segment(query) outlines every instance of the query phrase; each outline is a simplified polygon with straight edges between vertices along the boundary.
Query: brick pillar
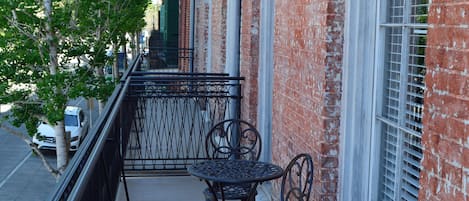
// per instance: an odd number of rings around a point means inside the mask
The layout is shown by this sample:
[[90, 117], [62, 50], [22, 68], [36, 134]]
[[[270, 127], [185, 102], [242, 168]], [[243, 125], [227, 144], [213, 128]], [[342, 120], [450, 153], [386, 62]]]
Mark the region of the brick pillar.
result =
[[259, 39], [260, 7], [260, 0], [251, 0], [249, 1], [242, 1], [241, 10], [241, 31], [240, 42], [241, 40], [240, 49], [241, 49], [240, 56], [240, 72], [241, 76], [245, 77], [245, 81], [243, 83], [243, 91], [242, 89], [243, 96], [241, 109], [243, 109], [242, 116], [241, 118], [250, 122], [256, 125], [257, 115], [258, 86], [259, 56]]
[[423, 123], [423, 134], [422, 138], [423, 150], [422, 170], [420, 177], [421, 189], [419, 193], [419, 200], [469, 200], [469, 141], [469, 62], [469, 1], [443, 1], [433, 1], [430, 7], [428, 21], [429, 25], [426, 54], [426, 62], [427, 68], [425, 80], [427, 89], [425, 93]]
[[209, 22], [208, 24], [209, 14], [209, 4], [204, 1], [196, 1], [195, 8], [195, 15], [194, 20], [195, 24], [194, 37], [194, 72], [206, 72], [207, 60], [207, 52], [208, 34]]
[[212, 72], [217, 73], [222, 73], [225, 71], [226, 55], [226, 18], [227, 4], [226, 0], [212, 0], [212, 46], [211, 44], [212, 52], [212, 60], [210, 61], [212, 65]]
[[178, 52], [178, 66], [182, 72], [188, 72], [189, 70], [189, 52], [184, 50], [189, 48], [190, 26], [190, 0], [179, 0], [179, 27], [178, 48], [181, 48], [182, 50]]
[[337, 200], [338, 185], [339, 121], [340, 116], [341, 80], [344, 15], [345, 4], [343, 0], [275, 0], [274, 60], [274, 84], [273, 107], [273, 123], [272, 154], [274, 162], [285, 166], [294, 155], [305, 152], [313, 156], [315, 168], [312, 200]]

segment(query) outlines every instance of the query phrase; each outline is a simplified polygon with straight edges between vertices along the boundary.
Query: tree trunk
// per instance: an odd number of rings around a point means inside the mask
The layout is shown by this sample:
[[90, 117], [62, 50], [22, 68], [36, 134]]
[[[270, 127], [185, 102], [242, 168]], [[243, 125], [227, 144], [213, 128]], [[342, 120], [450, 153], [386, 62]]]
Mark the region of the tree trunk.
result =
[[46, 27], [46, 39], [47, 43], [49, 46], [49, 53], [50, 63], [49, 67], [51, 75], [55, 75], [57, 72], [58, 61], [57, 60], [57, 45], [55, 41], [55, 33], [52, 27], [52, 21], [51, 17], [52, 13], [52, 4], [51, 0], [44, 0], [45, 15], [47, 20]]
[[[98, 42], [99, 41], [101, 40], [101, 34], [102, 30], [101, 29], [101, 25], [98, 25], [96, 32], [96, 36]], [[104, 66], [97, 66], [97, 73], [100, 77], [104, 77]], [[92, 99], [90, 99], [89, 102], [89, 106], [92, 106], [89, 108], [90, 112], [90, 128], [92, 128], [92, 124], [91, 120], [92, 114], [92, 107], [94, 106], [93, 102], [94, 103]], [[101, 100], [98, 100], [98, 105], [99, 111], [98, 109], [98, 114], [101, 114], [102, 112], [103, 107], [104, 103], [103, 104]], [[101, 11], [99, 8], [98, 13], [98, 17], [101, 18]]]
[[127, 50], [126, 46], [127, 44], [126, 42], [125, 35], [123, 35], [122, 38], [123, 38], [123, 42], [122, 46], [124, 55], [123, 64], [124, 62], [124, 68], [126, 71], [128, 67], [127, 62]]
[[[56, 35], [55, 31], [52, 26], [52, 4], [51, 0], [44, 0], [44, 12], [46, 19], [46, 41], [49, 48], [49, 54], [50, 62], [49, 66], [50, 74], [53, 75], [57, 74], [58, 60], [57, 48]], [[56, 141], [57, 170], [62, 174], [68, 164], [69, 158], [68, 154], [69, 150], [70, 142], [66, 139], [65, 132], [64, 121], [59, 121], [56, 126], [54, 126]], [[60, 88], [56, 88], [53, 93], [58, 95], [63, 92]]]
[[137, 54], [136, 56], [141, 53], [140, 44], [141, 43], [140, 38], [141, 32], [136, 32], [136, 54]]
[[70, 139], [69, 133], [65, 135], [65, 129], [64, 122], [60, 121], [54, 126], [54, 130], [56, 135], [56, 146], [57, 164], [57, 168], [61, 174], [62, 173], [63, 173], [68, 163], [68, 155], [70, 144], [69, 145]]
[[95, 98], [88, 98], [88, 102], [87, 105], [89, 112], [89, 129], [90, 131], [92, 127], [94, 122], [93, 115], [94, 99]]
[[118, 56], [118, 49], [117, 49], [118, 47], [116, 43], [113, 43], [113, 52], [114, 56], [113, 71], [112, 70], [114, 80], [119, 80], [119, 74], [118, 59], [119, 59]]
[[131, 48], [132, 59], [136, 58], [136, 53], [137, 55], [136, 48], [136, 34], [134, 33], [132, 33], [130, 34], [131, 38], [131, 44], [132, 50]]
[[98, 108], [99, 114], [101, 114], [104, 108], [105, 104], [106, 103], [100, 100], [98, 100]]
[[[104, 70], [106, 70], [102, 67], [97, 67], [97, 73], [100, 77], [104, 77]], [[98, 102], [99, 109], [98, 114], [101, 114], [102, 110], [104, 106], [103, 106], [104, 104], [102, 100], [97, 100]], [[91, 103], [93, 103], [93, 99], [90, 98], [89, 102], [90, 100], [90, 105], [94, 105]], [[92, 108], [90, 108], [90, 114], [91, 116], [91, 112]], [[90, 122], [90, 129], [91, 127], [91, 123], [93, 122]]]

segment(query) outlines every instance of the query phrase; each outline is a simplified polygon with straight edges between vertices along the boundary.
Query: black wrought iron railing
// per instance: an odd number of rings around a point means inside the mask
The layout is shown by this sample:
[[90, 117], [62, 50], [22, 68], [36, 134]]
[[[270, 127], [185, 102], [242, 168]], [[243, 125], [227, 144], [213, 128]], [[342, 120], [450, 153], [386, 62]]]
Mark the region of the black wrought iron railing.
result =
[[148, 56], [150, 67], [150, 69], [156, 69], [179, 68], [187, 68], [183, 71], [188, 72], [189, 67], [193, 65], [193, 49], [187, 48], [160, 47], [149, 47], [149, 52]]
[[206, 159], [203, 142], [205, 138], [206, 131], [215, 123], [227, 118], [239, 117], [240, 85], [241, 77], [230, 77], [226, 74], [203, 74], [138, 72], [142, 61], [140, 55], [124, 74], [97, 121], [86, 137], [58, 183], [49, 200], [56, 201], [66, 200], [101, 201], [114, 201], [119, 183], [119, 179], [123, 178], [125, 188], [125, 171], [181, 171], [194, 162]]
[[130, 131], [130, 123], [132, 119], [124, 117], [131, 116], [136, 112], [132, 107], [136, 104], [123, 104], [125, 97], [125, 93], [128, 89], [130, 72], [139, 67], [141, 59], [139, 57], [134, 60], [132, 65], [126, 72], [110, 97], [102, 113], [93, 127], [83, 141], [58, 183], [49, 200], [53, 201], [76, 200], [115, 200], [116, 193], [119, 183], [119, 179], [122, 174], [123, 160]]
[[207, 159], [204, 142], [206, 134], [214, 124], [227, 118], [239, 118], [239, 111], [232, 108], [237, 108], [241, 98], [239, 94], [233, 94], [232, 91], [239, 91], [240, 86], [239, 82], [240, 78], [229, 77], [225, 74], [198, 74], [176, 73], [134, 73], [131, 78], [127, 95], [127, 99], [137, 103], [136, 110], [128, 145], [128, 150], [125, 160], [125, 170], [184, 170], [194, 162]]

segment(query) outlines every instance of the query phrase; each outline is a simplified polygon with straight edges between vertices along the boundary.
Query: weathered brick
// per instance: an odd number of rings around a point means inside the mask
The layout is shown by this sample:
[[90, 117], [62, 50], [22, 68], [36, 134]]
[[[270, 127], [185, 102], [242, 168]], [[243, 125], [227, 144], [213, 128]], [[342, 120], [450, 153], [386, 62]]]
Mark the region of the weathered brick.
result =
[[[278, 139], [279, 143], [295, 144], [292, 155], [312, 149], [313, 153], [318, 153], [315, 163], [320, 175], [327, 175], [331, 172], [337, 172], [338, 164], [338, 129], [340, 125], [338, 118], [340, 114], [341, 82], [343, 35], [344, 2], [329, 0], [304, 0], [294, 1], [280, 0], [275, 2], [276, 11], [280, 9], [286, 12], [276, 12], [274, 36], [274, 101], [273, 138]], [[315, 180], [314, 189], [316, 189], [313, 200], [336, 200], [338, 177], [322, 176]], [[280, 145], [273, 145], [274, 152], [281, 152]], [[287, 132], [289, 128], [295, 128], [293, 133]], [[290, 135], [297, 136], [290, 139]]]
[[258, 73], [259, 69], [258, 65], [259, 53], [259, 40], [260, 6], [260, 0], [253, 0], [251, 1], [242, 1], [241, 18], [240, 43], [240, 74], [246, 79], [243, 83], [243, 87], [242, 114], [242, 118], [251, 122], [256, 122], [257, 118], [258, 82]]
[[420, 200], [468, 200], [469, 198], [466, 186], [467, 174], [466, 170], [469, 166], [467, 134], [469, 115], [468, 74], [469, 56], [467, 52], [469, 48], [467, 42], [469, 38], [468, 14], [469, 1], [462, 1], [434, 0], [430, 6], [429, 15], [429, 25], [426, 55], [426, 63], [427, 67], [426, 82], [427, 90], [425, 94], [425, 99], [423, 123], [423, 133], [422, 142], [424, 150], [424, 159], [422, 163]]
[[[275, 8], [276, 12], [274, 22], [274, 80], [272, 136], [273, 159], [276, 163], [286, 165], [291, 157], [300, 152], [313, 153], [316, 166], [313, 200], [336, 200], [338, 177], [332, 174], [338, 172], [338, 158], [334, 155], [340, 151], [339, 142], [342, 87], [342, 67], [344, 35], [345, 0], [275, 0]], [[469, 137], [467, 130], [469, 122], [469, 38], [469, 2], [465, 0], [433, 0], [430, 5], [426, 57], [427, 69], [422, 141], [424, 158], [422, 162], [420, 200], [468, 200], [467, 180]], [[221, 72], [225, 62], [226, 22], [226, 0], [213, 2], [209, 6], [206, 1], [196, 1], [196, 53], [195, 65], [203, 69], [210, 62], [215, 72]], [[243, 93], [243, 118], [253, 121], [257, 119], [256, 109], [258, 92], [259, 26], [260, 0], [242, 1], [242, 8], [240, 65], [241, 75], [246, 77]], [[207, 47], [208, 34], [208, 6], [212, 7], [212, 47]], [[212, 61], [206, 61], [207, 48], [212, 48]], [[278, 190], [278, 182], [273, 185]]]
[[207, 2], [203, 1], [195, 1], [195, 16], [197, 16], [194, 21], [196, 25], [194, 32], [194, 72], [206, 72], [206, 68], [208, 63], [207, 58], [207, 54], [208, 32], [209, 6], [210, 6]]
[[[461, 189], [462, 185], [462, 172], [461, 165], [459, 164], [455, 164], [455, 162], [453, 161], [447, 160], [449, 161], [444, 161], [442, 164], [442, 178], [447, 184], [448, 186], [449, 184], [451, 185], [458, 189]], [[459, 161], [461, 160], [460, 158]]]
[[[179, 11], [180, 9], [179, 18], [179, 27], [178, 48], [181, 48], [186, 49], [190, 48], [189, 41], [190, 33], [190, 1], [188, 0], [179, 0]], [[179, 57], [178, 65], [181, 71], [186, 72], [190, 71], [189, 70], [189, 60], [185, 58], [187, 58], [190, 56], [188, 52], [183, 52], [179, 53]]]
[[218, 1], [212, 1], [212, 31], [212, 46], [211, 44], [212, 51], [211, 64], [212, 68], [212, 72], [219, 73], [225, 73], [226, 51], [226, 22], [227, 0], [220, 0]]
[[[462, 145], [450, 140], [446, 139], [443, 137], [439, 137], [439, 138], [436, 143], [432, 143], [432, 146], [434, 146], [434, 149], [432, 150], [432, 154], [438, 154], [439, 157], [443, 159], [439, 164], [443, 164], [450, 163], [454, 165], [452, 166], [459, 166], [460, 169], [461, 167], [461, 159], [463, 151], [462, 146]], [[436, 169], [441, 168], [439, 165]], [[439, 135], [435, 135], [436, 138]], [[429, 162], [431, 161], [427, 161], [427, 163]], [[431, 165], [429, 168], [432, 167]], [[431, 158], [430, 155], [429, 158]], [[424, 152], [427, 153], [429, 152]]]
[[[469, 168], [469, 148], [465, 147], [461, 148], [463, 149], [462, 157], [463, 157], [461, 162], [463, 163], [461, 165], [466, 168], [469, 169], [468, 166]], [[469, 190], [469, 185], [468, 188]]]

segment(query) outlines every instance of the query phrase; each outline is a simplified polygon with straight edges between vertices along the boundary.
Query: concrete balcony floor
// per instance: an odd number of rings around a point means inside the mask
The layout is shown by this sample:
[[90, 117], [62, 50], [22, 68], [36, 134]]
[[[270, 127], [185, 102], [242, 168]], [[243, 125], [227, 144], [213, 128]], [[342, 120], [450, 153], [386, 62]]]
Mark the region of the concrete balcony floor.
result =
[[[132, 201], [205, 201], [202, 191], [206, 188], [206, 183], [192, 176], [156, 176], [154, 177], [127, 177], [127, 183], [129, 194], [129, 200]], [[257, 201], [270, 201], [271, 199], [267, 189], [270, 186], [265, 184], [258, 187], [258, 194], [256, 198]], [[120, 184], [116, 201], [127, 201], [122, 181]]]
[[[127, 177], [127, 185], [129, 193], [129, 197], [130, 201], [194, 201], [204, 201], [203, 191], [206, 187], [205, 183], [194, 177], [190, 176], [158, 176], [156, 177]], [[121, 182], [120, 184], [116, 201], [127, 201], [126, 198], [123, 183]]]

